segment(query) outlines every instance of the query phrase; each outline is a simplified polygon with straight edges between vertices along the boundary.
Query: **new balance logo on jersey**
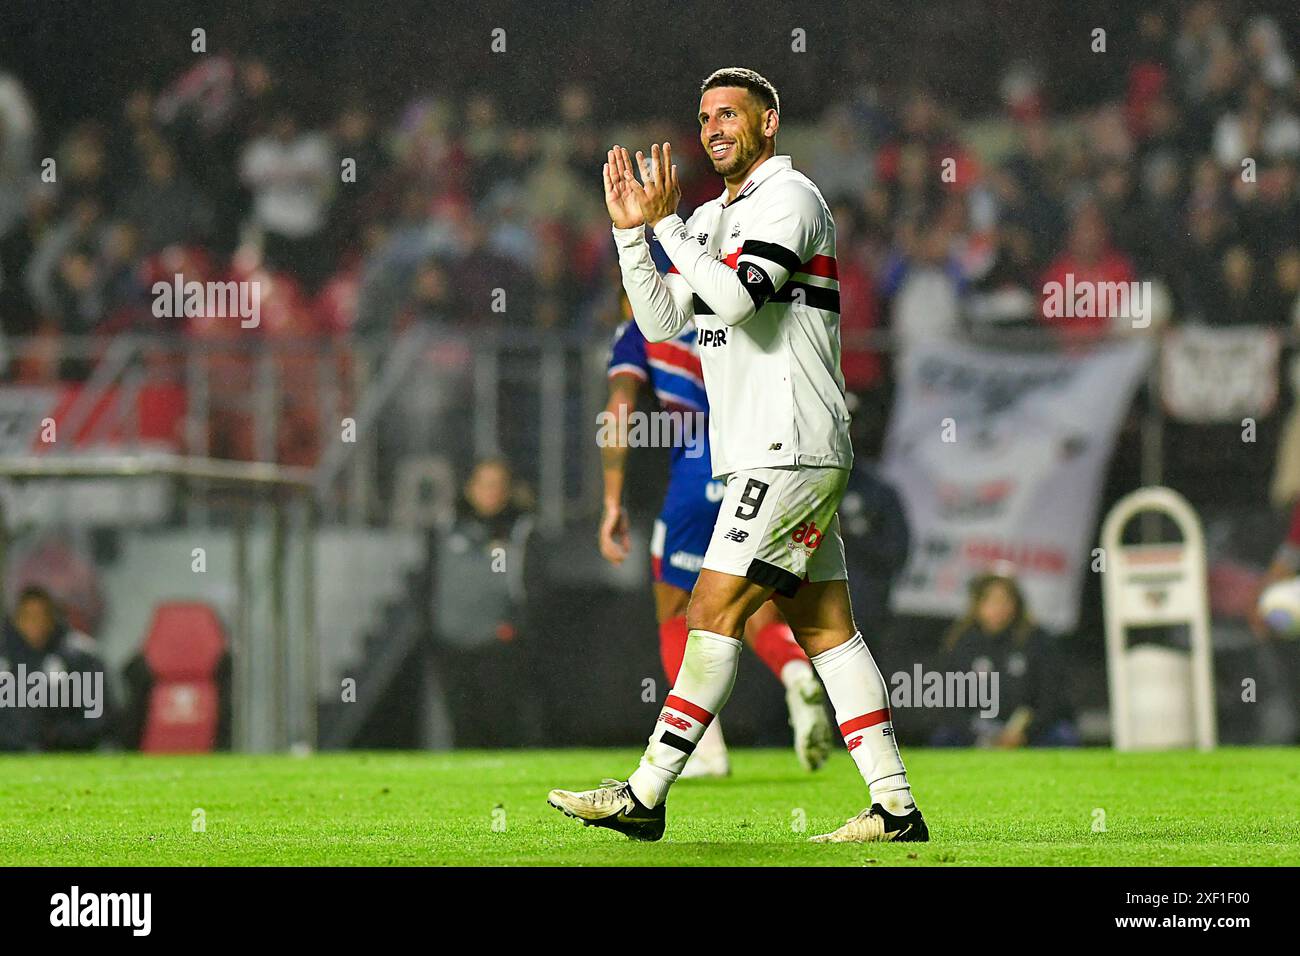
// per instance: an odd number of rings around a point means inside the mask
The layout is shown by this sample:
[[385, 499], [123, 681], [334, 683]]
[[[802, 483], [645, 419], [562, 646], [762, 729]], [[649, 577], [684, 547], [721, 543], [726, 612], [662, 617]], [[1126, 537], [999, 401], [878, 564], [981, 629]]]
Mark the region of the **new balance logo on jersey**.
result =
[[743, 543], [749, 535], [749, 532], [738, 528], [731, 528], [724, 536], [725, 539], [733, 541], [737, 543]]
[[697, 331], [697, 346], [725, 346], [727, 342], [727, 329], [701, 329]]
[[702, 245], [706, 245], [708, 238], [708, 234], [704, 232], [701, 232], [694, 237], [698, 243]]

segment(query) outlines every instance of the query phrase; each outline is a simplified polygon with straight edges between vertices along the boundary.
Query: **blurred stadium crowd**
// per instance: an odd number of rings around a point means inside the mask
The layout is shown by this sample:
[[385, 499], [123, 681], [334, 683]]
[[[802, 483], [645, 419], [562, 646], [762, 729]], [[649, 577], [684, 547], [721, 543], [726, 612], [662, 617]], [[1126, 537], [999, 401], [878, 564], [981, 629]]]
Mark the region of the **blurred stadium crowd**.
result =
[[[110, 114], [54, 129], [44, 126], [22, 80], [9, 73], [0, 82], [0, 315], [6, 335], [161, 330], [151, 310], [151, 282], [178, 272], [199, 280], [268, 274], [273, 280], [261, 335], [355, 335], [427, 321], [470, 332], [515, 324], [601, 337], [618, 317], [613, 251], [595, 177], [610, 141], [693, 140], [689, 108], [630, 118], [615, 128], [597, 118], [598, 90], [590, 83], [561, 84], [539, 121], [525, 125], [503, 118], [499, 91], [452, 96], [418, 92], [392, 112], [338, 85], [331, 115], [305, 116], [281, 62], [216, 51], [157, 87], [139, 86]], [[905, 341], [954, 329], [963, 316], [984, 322], [1033, 321], [1044, 282], [1068, 272], [1109, 280], [1157, 279], [1179, 320], [1285, 326], [1300, 318], [1300, 96], [1293, 53], [1276, 19], [1233, 15], [1207, 0], [1168, 13], [1153, 7], [1137, 16], [1137, 41], [1097, 56], [1125, 78], [1120, 94], [1072, 116], [1062, 115], [1042, 96], [1041, 70], [1030, 58], [1005, 67], [999, 81], [1003, 111], [990, 117], [960, 116], [924, 86], [887, 87], [858, 76], [832, 101], [787, 104], [788, 149], [832, 203], [838, 227], [845, 335], [886, 328]], [[716, 194], [716, 184], [698, 149], [682, 149], [687, 209]], [[843, 362], [851, 389], [869, 389], [879, 382], [881, 362], [860, 340]], [[49, 361], [11, 364], [11, 381], [51, 375]], [[220, 334], [207, 318], [189, 323], [191, 334]], [[45, 156], [57, 161], [55, 182], [41, 181]], [[508, 309], [490, 310], [493, 289], [505, 289]], [[344, 181], [340, 163], [355, 160], [355, 182]], [[951, 183], [936, 173], [951, 159]], [[1243, 156], [1256, 167], [1246, 182]]]
[[[405, 329], [424, 326], [454, 339], [529, 332], [600, 346], [622, 319], [617, 265], [598, 183], [607, 146], [672, 140], [681, 165], [684, 213], [719, 192], [690, 120], [699, 76], [678, 84], [680, 97], [623, 98], [615, 112], [591, 71], [529, 87], [522, 118], [518, 90], [476, 79], [472, 55], [448, 68], [466, 80], [445, 93], [438, 84], [409, 82], [384, 94], [282, 53], [252, 52], [214, 40], [212, 51], [163, 76], [150, 71], [99, 115], [45, 119], [31, 88], [40, 78], [0, 68], [0, 331], [8, 341], [0, 382], [15, 384], [84, 379], [93, 366], [60, 348], [71, 336], [103, 341], [123, 332], [164, 333], [215, 343], [235, 338], [391, 342]], [[1044, 318], [1044, 287], [1069, 275], [1098, 282], [1151, 281], [1158, 291], [1157, 323], [1272, 327], [1289, 342], [1300, 319], [1300, 83], [1297, 22], [1214, 0], [1121, 6], [1128, 31], [1071, 68], [1073, 80], [1097, 89], [1062, 97], [1050, 49], [1028, 42], [1015, 56], [954, 52], [995, 95], [982, 108], [924, 81], [950, 52], [936, 43], [907, 78], [880, 73], [869, 57], [846, 53], [827, 94], [817, 99], [819, 67], [789, 56], [796, 94], [786, 99], [779, 148], [820, 187], [836, 218], [846, 385], [857, 395], [861, 452], [878, 454], [892, 391], [892, 354], [934, 337], [1031, 332], [1067, 339], [1124, 330], [1128, 317]], [[1191, 499], [1262, 508], [1272, 459], [1235, 441], [1215, 444], [1217, 463], [1205, 463], [1208, 427], [1173, 425], [1167, 433], [1168, 470]], [[180, 273], [188, 280], [260, 280], [261, 324], [251, 331], [218, 314], [176, 319], [155, 316], [153, 284]], [[313, 465], [322, 449], [300, 441], [280, 450], [282, 463]], [[213, 442], [213, 454], [252, 458], [249, 441]], [[1120, 441], [1116, 471], [1134, 470], [1133, 443]], [[781, 62], [748, 62], [784, 88]], [[983, 16], [961, 3], [962, 30], [978, 32]], [[285, 415], [314, 414], [286, 396]], [[695, 48], [687, 61], [722, 66]], [[1111, 485], [1133, 487], [1131, 472]]]

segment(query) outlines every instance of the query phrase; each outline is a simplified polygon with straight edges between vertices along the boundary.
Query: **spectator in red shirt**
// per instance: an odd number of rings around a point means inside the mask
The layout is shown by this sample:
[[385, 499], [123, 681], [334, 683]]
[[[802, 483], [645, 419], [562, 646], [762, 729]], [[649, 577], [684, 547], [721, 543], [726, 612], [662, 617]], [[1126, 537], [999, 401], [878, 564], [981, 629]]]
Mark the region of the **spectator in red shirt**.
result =
[[[1080, 308], [1077, 292], [1090, 282], [1094, 289], [1103, 288], [1102, 283], [1127, 283], [1135, 280], [1135, 272], [1129, 259], [1111, 246], [1105, 219], [1095, 202], [1086, 201], [1077, 208], [1072, 218], [1065, 247], [1050, 264], [1042, 277], [1039, 315], [1044, 323], [1055, 328], [1067, 339], [1089, 337], [1106, 333], [1115, 321], [1126, 317], [1111, 315], [1111, 299], [1105, 295], [1093, 295], [1091, 308]], [[1076, 301], [1068, 301], [1068, 292], [1076, 289]]]

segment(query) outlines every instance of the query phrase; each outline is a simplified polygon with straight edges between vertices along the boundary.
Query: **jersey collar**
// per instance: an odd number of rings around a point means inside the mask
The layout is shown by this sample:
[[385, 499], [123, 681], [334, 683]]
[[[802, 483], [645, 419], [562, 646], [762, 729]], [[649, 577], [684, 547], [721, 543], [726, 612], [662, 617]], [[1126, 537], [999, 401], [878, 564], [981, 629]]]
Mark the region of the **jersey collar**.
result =
[[727, 193], [725, 186], [719, 198], [723, 207], [733, 205], [750, 194], [766, 179], [780, 170], [793, 168], [790, 155], [773, 155], [758, 166], [751, 174], [749, 178], [731, 201], [727, 202]]

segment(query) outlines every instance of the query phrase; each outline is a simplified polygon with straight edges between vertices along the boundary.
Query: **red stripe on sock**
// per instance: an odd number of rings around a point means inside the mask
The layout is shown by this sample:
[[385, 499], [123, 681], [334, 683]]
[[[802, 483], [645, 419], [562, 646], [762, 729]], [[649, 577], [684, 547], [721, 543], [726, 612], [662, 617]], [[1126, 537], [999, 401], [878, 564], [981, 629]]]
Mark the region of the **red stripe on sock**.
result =
[[843, 737], [855, 732], [891, 720], [889, 708], [880, 709], [850, 720], [840, 725], [839, 729]]
[[702, 708], [680, 697], [670, 694], [665, 701], [665, 706], [679, 711], [693, 718], [703, 724], [710, 722], [713, 715]]

